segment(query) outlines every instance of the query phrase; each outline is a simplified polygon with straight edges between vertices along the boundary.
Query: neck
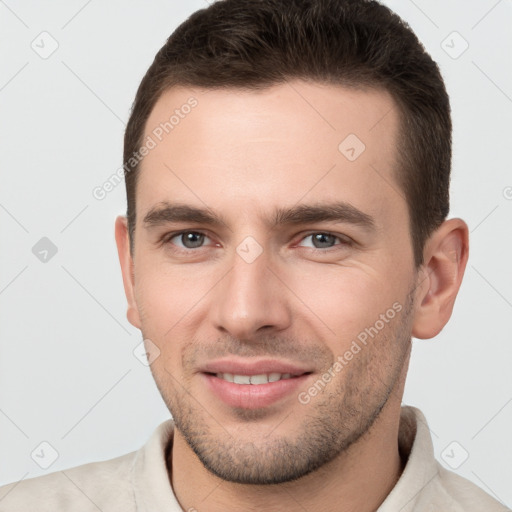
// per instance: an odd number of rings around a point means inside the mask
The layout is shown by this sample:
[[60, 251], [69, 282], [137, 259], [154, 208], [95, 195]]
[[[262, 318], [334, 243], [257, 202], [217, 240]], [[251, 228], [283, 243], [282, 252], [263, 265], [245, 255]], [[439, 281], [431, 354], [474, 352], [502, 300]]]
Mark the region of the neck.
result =
[[222, 480], [205, 469], [200, 461], [176, 429], [172, 448], [171, 481], [175, 495], [184, 510], [197, 510], [203, 512], [220, 512], [228, 509], [245, 511], [275, 509], [285, 512], [303, 509], [309, 512], [371, 512], [377, 509], [395, 485], [403, 469], [398, 449], [398, 434], [400, 410], [400, 401], [390, 399], [368, 432], [335, 459], [313, 472], [295, 481], [266, 486], [238, 484]]

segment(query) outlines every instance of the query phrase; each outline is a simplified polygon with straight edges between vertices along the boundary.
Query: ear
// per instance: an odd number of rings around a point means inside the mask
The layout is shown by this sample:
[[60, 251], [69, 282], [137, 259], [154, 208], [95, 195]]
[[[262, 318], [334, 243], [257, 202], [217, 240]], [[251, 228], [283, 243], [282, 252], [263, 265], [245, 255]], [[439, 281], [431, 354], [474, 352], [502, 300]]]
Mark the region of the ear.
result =
[[450, 219], [442, 224], [431, 236], [425, 245], [424, 252], [424, 262], [418, 274], [419, 279], [416, 290], [416, 305], [412, 332], [412, 336], [422, 339], [432, 338], [438, 334], [450, 319], [457, 294], [461, 284], [468, 258], [469, 246], [468, 225], [462, 219]]
[[141, 328], [140, 316], [135, 299], [134, 286], [135, 281], [134, 272], [134, 264], [132, 256], [130, 252], [130, 245], [127, 221], [126, 216], [117, 216], [115, 224], [115, 237], [121, 268], [125, 294], [128, 302], [127, 317], [128, 321], [134, 326], [139, 329]]

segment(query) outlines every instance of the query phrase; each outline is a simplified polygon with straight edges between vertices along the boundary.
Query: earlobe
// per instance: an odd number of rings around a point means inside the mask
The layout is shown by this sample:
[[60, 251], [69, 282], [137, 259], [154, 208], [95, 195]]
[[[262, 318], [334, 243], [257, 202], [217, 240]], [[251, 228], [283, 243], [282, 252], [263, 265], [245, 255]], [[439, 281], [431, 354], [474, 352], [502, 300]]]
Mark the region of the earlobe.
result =
[[115, 236], [119, 259], [122, 273], [123, 283], [128, 305], [127, 314], [128, 321], [135, 327], [139, 329], [141, 328], [140, 316], [135, 299], [135, 291], [134, 264], [132, 256], [130, 252], [130, 243], [128, 231], [127, 220], [126, 216], [117, 216], [115, 224]]
[[451, 219], [446, 221], [434, 232], [425, 245], [424, 254], [424, 264], [418, 275], [418, 282], [416, 286], [416, 304], [412, 335], [417, 338], [426, 339], [436, 336], [443, 328], [451, 316], [456, 297], [460, 287], [468, 258], [469, 244], [468, 226], [462, 219]]

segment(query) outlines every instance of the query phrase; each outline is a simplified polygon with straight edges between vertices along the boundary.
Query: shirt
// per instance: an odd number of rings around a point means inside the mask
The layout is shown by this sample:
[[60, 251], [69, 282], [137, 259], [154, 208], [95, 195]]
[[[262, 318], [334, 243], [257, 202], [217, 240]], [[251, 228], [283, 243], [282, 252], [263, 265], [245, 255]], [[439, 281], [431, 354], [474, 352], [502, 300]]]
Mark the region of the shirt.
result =
[[[158, 426], [146, 444], [138, 450], [110, 460], [95, 462], [21, 481], [0, 487], [0, 512], [6, 512], [72, 512], [179, 512], [183, 511], [173, 492], [166, 466], [166, 448], [172, 448], [174, 425], [173, 420], [167, 420]], [[417, 408], [406, 406], [401, 409], [398, 444], [401, 455], [407, 462], [398, 482], [376, 512], [502, 512], [508, 509], [471, 482], [444, 468], [434, 458], [433, 447], [429, 430], [423, 414]]]

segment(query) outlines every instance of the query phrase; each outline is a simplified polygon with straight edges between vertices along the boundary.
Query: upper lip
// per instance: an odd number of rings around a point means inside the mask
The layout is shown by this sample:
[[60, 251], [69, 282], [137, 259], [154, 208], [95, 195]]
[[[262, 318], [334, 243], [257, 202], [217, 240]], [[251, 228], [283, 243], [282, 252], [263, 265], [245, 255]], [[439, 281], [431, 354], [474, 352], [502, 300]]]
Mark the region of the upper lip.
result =
[[268, 359], [252, 361], [248, 360], [224, 359], [208, 362], [201, 369], [202, 372], [215, 374], [220, 373], [230, 373], [236, 375], [256, 375], [274, 373], [300, 375], [307, 373], [311, 373], [311, 369], [284, 361]]

